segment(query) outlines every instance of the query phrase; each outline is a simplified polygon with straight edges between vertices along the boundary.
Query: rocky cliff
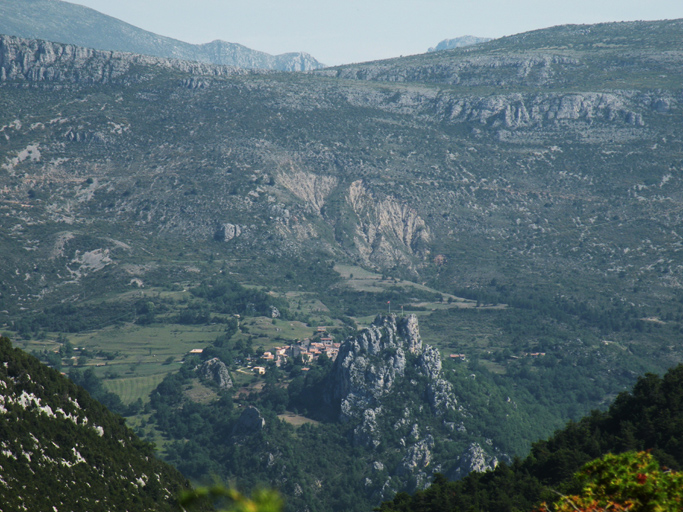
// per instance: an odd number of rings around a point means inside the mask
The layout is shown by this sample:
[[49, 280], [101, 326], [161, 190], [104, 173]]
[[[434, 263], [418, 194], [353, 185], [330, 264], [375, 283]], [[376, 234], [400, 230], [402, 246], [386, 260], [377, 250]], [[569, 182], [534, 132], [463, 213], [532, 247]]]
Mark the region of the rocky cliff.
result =
[[[162, 68], [190, 74], [220, 76], [243, 74], [247, 72], [234, 67], [220, 66], [177, 60], [131, 54], [115, 51], [104, 51], [69, 45], [59, 44], [41, 40], [25, 39], [17, 37], [0, 35], [0, 81], [55, 82], [69, 82], [83, 84], [108, 83], [121, 77], [137, 66]], [[187, 87], [194, 88], [191, 82], [187, 82]]]
[[227, 367], [219, 358], [216, 357], [203, 362], [197, 369], [199, 375], [203, 380], [214, 383], [221, 391], [228, 390], [234, 386]]
[[[325, 399], [338, 408], [340, 421], [353, 427], [352, 439], [355, 444], [376, 451], [377, 465], [387, 469], [389, 475], [378, 488], [379, 495], [390, 495], [392, 489], [404, 488], [409, 479], [416, 489], [427, 484], [431, 473], [437, 471], [449, 472], [454, 476], [461, 476], [470, 471], [483, 471], [496, 466], [499, 456], [492, 447], [487, 452], [461, 424], [467, 414], [456, 398], [457, 392], [443, 374], [441, 357], [437, 349], [422, 343], [417, 318], [414, 314], [403, 317], [391, 316], [377, 316], [371, 326], [342, 343], [329, 379]], [[462, 454], [454, 459], [443, 455], [444, 444], [465, 442], [467, 447]], [[386, 457], [387, 450], [401, 457]], [[458, 428], [453, 421], [459, 418], [460, 423]]]
[[347, 421], [352, 418], [364, 418], [372, 422], [376, 413], [367, 413], [374, 407], [380, 406], [381, 398], [390, 392], [398, 378], [404, 377], [406, 368], [406, 353], [418, 355], [422, 353], [422, 344], [417, 327], [417, 317], [411, 315], [404, 318], [378, 316], [370, 327], [360, 332], [357, 337], [345, 341], [342, 345], [335, 363], [327, 399], [330, 403], [339, 404], [341, 421]]

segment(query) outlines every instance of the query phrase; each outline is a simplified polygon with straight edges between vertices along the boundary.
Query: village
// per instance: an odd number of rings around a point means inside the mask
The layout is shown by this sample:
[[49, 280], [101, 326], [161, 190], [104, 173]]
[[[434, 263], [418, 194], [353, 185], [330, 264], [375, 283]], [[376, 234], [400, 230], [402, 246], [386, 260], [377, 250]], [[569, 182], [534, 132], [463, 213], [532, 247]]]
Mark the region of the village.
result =
[[[334, 341], [333, 337], [328, 333], [326, 326], [318, 326], [316, 335], [311, 338], [296, 341], [290, 345], [275, 347], [269, 351], [265, 351], [259, 358], [253, 358], [253, 361], [272, 363], [279, 367], [287, 363], [288, 359], [295, 360], [300, 358], [304, 364], [314, 362], [323, 354], [333, 362], [339, 353], [340, 343]], [[266, 366], [254, 366], [248, 365], [247, 368], [260, 375], [266, 374]], [[309, 367], [303, 367], [301, 371], [308, 371]]]

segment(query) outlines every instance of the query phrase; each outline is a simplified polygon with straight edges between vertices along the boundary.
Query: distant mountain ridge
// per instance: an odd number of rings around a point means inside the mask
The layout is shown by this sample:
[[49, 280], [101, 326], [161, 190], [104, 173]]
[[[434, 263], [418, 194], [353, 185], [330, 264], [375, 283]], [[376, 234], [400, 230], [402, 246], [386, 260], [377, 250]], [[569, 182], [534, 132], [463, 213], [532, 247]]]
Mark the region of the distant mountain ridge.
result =
[[445, 39], [438, 43], [436, 47], [430, 47], [427, 52], [434, 52], [475, 45], [493, 40], [491, 38], [479, 37], [468, 35], [463, 36], [451, 39]]
[[287, 53], [275, 56], [248, 48], [242, 45], [218, 40], [198, 45], [188, 43], [149, 32], [86, 7], [58, 0], [0, 0], [0, 34], [71, 44], [101, 50], [111, 50], [159, 57], [194, 61], [253, 69], [268, 69], [284, 71], [306, 71], [325, 67], [309, 54], [302, 52]]

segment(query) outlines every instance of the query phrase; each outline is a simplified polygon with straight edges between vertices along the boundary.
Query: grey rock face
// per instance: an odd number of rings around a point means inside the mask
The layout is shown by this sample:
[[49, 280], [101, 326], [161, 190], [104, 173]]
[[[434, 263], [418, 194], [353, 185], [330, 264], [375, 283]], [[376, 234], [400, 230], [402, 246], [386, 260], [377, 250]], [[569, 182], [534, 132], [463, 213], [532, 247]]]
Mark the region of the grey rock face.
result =
[[[333, 375], [326, 394], [326, 401], [331, 404], [340, 403], [340, 420], [347, 421], [354, 419], [363, 421], [356, 429], [354, 437], [357, 442], [364, 445], [378, 445], [376, 438], [376, 417], [381, 413], [381, 399], [390, 392], [398, 379], [404, 377], [406, 368], [406, 353], [419, 355], [417, 362], [420, 372], [427, 377], [427, 398], [435, 414], [442, 414], [451, 409], [455, 409], [457, 405], [451, 384], [443, 379], [441, 357], [438, 350], [428, 345], [423, 346], [419, 333], [418, 320], [414, 314], [403, 318], [392, 316], [378, 316], [370, 327], [360, 332], [356, 338], [345, 341], [342, 345], [333, 370]], [[404, 416], [396, 422], [395, 428], [400, 428], [409, 422], [409, 413], [406, 409]], [[420, 437], [413, 433], [411, 437]]]
[[436, 348], [430, 346], [426, 346], [419, 359], [419, 363], [422, 371], [430, 380], [436, 380], [441, 373], [442, 365], [440, 354]]
[[448, 478], [458, 479], [463, 477], [472, 471], [479, 472], [483, 472], [494, 469], [498, 465], [498, 461], [497, 457], [487, 454], [481, 446], [477, 443], [472, 443], [461, 458], [459, 466], [456, 469]]
[[226, 390], [233, 387], [233, 383], [226, 366], [218, 357], [206, 361], [199, 367], [198, 372], [201, 378], [216, 383], [221, 390]]
[[120, 78], [136, 66], [154, 66], [198, 75], [221, 76], [249, 73], [234, 67], [220, 66], [111, 51], [105, 51], [55, 43], [39, 40], [31, 40], [8, 36], [0, 36], [0, 81], [16, 80], [20, 81], [43, 82], [47, 81], [81, 83], [108, 83]]
[[354, 442], [359, 445], [375, 448], [379, 446], [380, 442], [380, 434], [377, 422], [377, 417], [381, 412], [381, 407], [376, 410], [370, 409], [366, 409], [363, 414], [363, 422], [354, 429]]
[[217, 231], [214, 237], [216, 240], [228, 242], [240, 236], [243, 230], [241, 226], [235, 224], [229, 223], [223, 223]]
[[532, 131], [542, 129], [557, 129], [570, 130], [583, 134], [596, 125], [608, 125], [615, 129], [645, 128], [644, 113], [649, 110], [666, 109], [673, 99], [659, 97], [651, 100], [628, 91], [609, 92], [555, 93], [542, 92], [498, 94], [486, 97], [461, 95], [440, 91], [438, 95], [406, 92], [398, 95], [378, 92], [364, 97], [350, 96], [349, 103], [374, 107], [395, 113], [410, 113], [415, 116], [436, 116], [444, 122], [456, 125], [472, 123], [504, 132], [516, 132], [527, 134]]
[[427, 396], [432, 409], [438, 414], [443, 414], [446, 410], [455, 408], [457, 404], [451, 384], [442, 378], [442, 363], [440, 353], [433, 347], [426, 345], [419, 359], [420, 366], [422, 373], [428, 377], [429, 381], [427, 392]]
[[429, 434], [426, 438], [418, 442], [409, 448], [403, 458], [397, 473], [402, 475], [416, 472], [416, 470], [421, 470], [427, 467], [430, 463], [432, 459], [432, 450], [434, 446], [434, 438]]
[[416, 353], [421, 350], [422, 344], [417, 327], [417, 318], [413, 315], [398, 319], [394, 315], [383, 317], [378, 316], [373, 325], [359, 333], [358, 338], [346, 340], [342, 345], [333, 370], [332, 385], [328, 388], [326, 398], [329, 403], [341, 403], [341, 421], [353, 418], [360, 418], [365, 410], [376, 406], [379, 399], [390, 391], [396, 379], [405, 375], [406, 352]]
[[264, 428], [266, 423], [264, 418], [261, 416], [260, 412], [256, 407], [248, 406], [243, 412], [233, 428], [232, 433], [233, 436], [243, 436], [252, 434], [258, 432]]
[[[378, 316], [371, 326], [343, 343], [333, 369], [326, 397], [329, 403], [339, 403], [341, 420], [355, 424], [352, 433], [353, 443], [374, 450], [389, 442], [391, 447], [404, 453], [401, 462], [388, 465], [381, 458], [381, 452], [376, 452], [380, 460], [373, 464], [374, 474], [386, 470], [391, 477], [377, 492], [380, 497], [389, 496], [392, 485], [402, 482], [409, 485], [411, 490], [421, 489], [428, 486], [433, 473], [445, 467], [457, 479], [472, 471], [483, 471], [495, 467], [498, 461], [474, 441], [461, 457], [447, 460], [434, 460], [435, 435], [438, 430], [447, 438], [453, 440], [469, 436], [465, 425], [444, 418], [439, 420], [440, 428], [429, 422], [422, 422], [411, 407], [423, 410], [423, 405], [413, 404], [397, 409], [394, 401], [388, 401], [392, 393], [403, 394], [408, 387], [420, 386], [419, 395], [426, 397], [434, 416], [438, 418], [449, 411], [462, 412], [455, 397], [452, 385], [444, 378], [440, 353], [436, 348], [423, 344], [419, 332], [417, 316], [412, 315], [407, 317]], [[394, 441], [388, 441], [387, 429], [391, 430]], [[406, 375], [408, 370], [415, 372], [410, 378]]]

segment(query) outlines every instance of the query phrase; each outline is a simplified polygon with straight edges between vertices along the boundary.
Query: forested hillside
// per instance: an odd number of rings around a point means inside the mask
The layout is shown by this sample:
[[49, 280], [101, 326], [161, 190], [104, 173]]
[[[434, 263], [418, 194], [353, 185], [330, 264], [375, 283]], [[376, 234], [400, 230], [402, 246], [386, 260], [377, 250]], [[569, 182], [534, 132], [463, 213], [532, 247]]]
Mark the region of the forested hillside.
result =
[[427, 490], [418, 492], [413, 496], [399, 493], [393, 501], [382, 503], [381, 512], [401, 511], [422, 512], [484, 510], [490, 511], [531, 510], [543, 501], [556, 501], [557, 493], [574, 494], [577, 484], [571, 478], [583, 465], [608, 453], [619, 453], [629, 451], [650, 451], [662, 466], [679, 471], [683, 466], [683, 444], [679, 438], [683, 424], [683, 366], [679, 365], [661, 377], [649, 374], [639, 379], [631, 392], [620, 394], [606, 412], [595, 412], [577, 422], [572, 422], [547, 440], [534, 443], [529, 456], [523, 459], [517, 459], [511, 464], [502, 463], [493, 471], [485, 473], [473, 473], [458, 482], [449, 482], [439, 475]]

